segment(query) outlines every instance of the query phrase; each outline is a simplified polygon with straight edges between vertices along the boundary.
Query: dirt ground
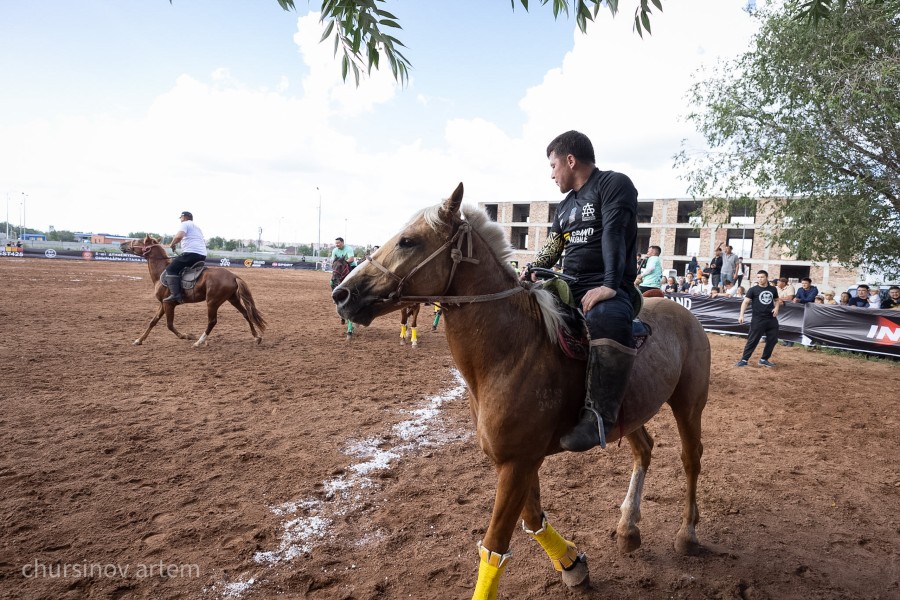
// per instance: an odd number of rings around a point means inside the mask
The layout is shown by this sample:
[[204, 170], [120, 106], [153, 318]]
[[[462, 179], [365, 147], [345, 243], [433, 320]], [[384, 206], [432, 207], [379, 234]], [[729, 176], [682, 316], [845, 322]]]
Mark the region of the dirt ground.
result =
[[[347, 344], [330, 300], [326, 273], [240, 269], [270, 326], [258, 347], [239, 314], [226, 304], [207, 348], [195, 349], [159, 325], [143, 346], [132, 346], [156, 308], [145, 266], [139, 264], [1, 259], [0, 351], [3, 358], [0, 437], [0, 598], [163, 598], [470, 599], [477, 572], [476, 543], [485, 531], [493, 500], [494, 470], [472, 440], [467, 395], [455, 374], [442, 329], [430, 332], [430, 307], [423, 311], [420, 348], [400, 347], [398, 317], [382, 318]], [[733, 367], [744, 340], [712, 334], [713, 386], [705, 415], [699, 537], [709, 551], [698, 557], [681, 557], [671, 547], [680, 519], [684, 481], [674, 420], [666, 407], [647, 427], [657, 443], [643, 498], [643, 547], [626, 556], [617, 553], [613, 533], [631, 473], [628, 446], [551, 457], [541, 471], [544, 506], [555, 527], [588, 554], [593, 588], [579, 592], [567, 591], [537, 544], [519, 530], [512, 539], [514, 556], [499, 587], [503, 599], [821, 598], [900, 598], [900, 364], [778, 346], [775, 370]], [[182, 330], [199, 335], [206, 322], [204, 307], [186, 304], [175, 315]]]

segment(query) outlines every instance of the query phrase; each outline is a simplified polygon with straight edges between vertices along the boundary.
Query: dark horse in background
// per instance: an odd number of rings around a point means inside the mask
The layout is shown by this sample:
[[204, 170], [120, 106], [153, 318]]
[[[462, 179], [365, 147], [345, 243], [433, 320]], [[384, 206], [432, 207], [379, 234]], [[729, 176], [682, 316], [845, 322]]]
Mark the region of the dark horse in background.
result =
[[206, 329], [199, 339], [189, 334], [182, 334], [174, 326], [174, 311], [177, 303], [161, 301], [168, 293], [168, 289], [161, 283], [160, 278], [170, 261], [165, 249], [157, 239], [148, 236], [141, 240], [134, 240], [122, 243], [121, 248], [123, 252], [142, 257], [147, 260], [149, 272], [155, 287], [154, 293], [159, 303], [158, 311], [145, 331], [133, 344], [140, 346], [161, 318], [165, 314], [168, 329], [181, 339], [196, 339], [195, 347], [206, 345], [208, 337], [217, 322], [217, 313], [220, 306], [227, 300], [246, 318], [257, 344], [262, 342], [262, 334], [266, 328], [266, 322], [256, 306], [249, 288], [243, 280], [226, 269], [218, 267], [208, 268], [201, 273], [192, 289], [183, 289], [184, 303], [194, 303], [206, 301], [208, 321]]
[[[559, 438], [574, 426], [585, 396], [585, 363], [568, 357], [558, 342], [563, 320], [553, 296], [541, 287], [520, 283], [510, 263], [511, 249], [502, 228], [477, 207], [461, 207], [463, 188], [461, 183], [448, 200], [422, 211], [332, 292], [340, 315], [367, 326], [375, 318], [415, 302], [439, 302], [445, 312], [446, 337], [455, 362], [467, 384], [478, 444], [495, 465], [497, 476], [496, 496], [489, 525], [479, 546], [480, 564], [473, 599], [495, 600], [502, 572], [511, 560], [510, 541], [520, 518], [527, 533], [539, 542], [569, 587], [588, 585], [588, 569], [584, 554], [552, 528], [541, 506], [539, 470], [546, 456], [560, 452]], [[702, 451], [701, 414], [707, 401], [710, 373], [710, 346], [700, 322], [683, 306], [665, 299], [647, 299], [640, 315], [653, 331], [637, 356], [616, 430], [607, 438], [611, 443], [625, 436], [633, 452], [633, 472], [616, 531], [619, 550], [629, 553], [640, 546], [640, 505], [645, 475], [650, 464], [653, 441], [644, 425], [667, 402], [676, 421], [681, 442], [681, 457], [687, 480], [681, 524], [675, 536], [675, 551], [691, 555], [701, 549], [695, 529], [699, 519], [696, 496]], [[597, 528], [597, 524], [583, 518], [584, 525]]]
[[[347, 276], [349, 275], [353, 268], [347, 260], [343, 258], [336, 257], [332, 259], [332, 270], [330, 284], [332, 290], [342, 283]], [[346, 338], [348, 341], [352, 340], [354, 325], [352, 321], [341, 317], [341, 324], [346, 324]]]

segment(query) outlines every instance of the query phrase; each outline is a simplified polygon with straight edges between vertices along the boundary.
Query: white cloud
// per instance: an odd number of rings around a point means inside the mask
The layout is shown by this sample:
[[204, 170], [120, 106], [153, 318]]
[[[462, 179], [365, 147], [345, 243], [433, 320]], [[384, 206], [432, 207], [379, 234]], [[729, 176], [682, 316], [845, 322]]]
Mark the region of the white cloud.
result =
[[[539, 84], [523, 92], [518, 107], [497, 107], [497, 111], [522, 111], [524, 122], [521, 132], [509, 133], [485, 117], [447, 120], [439, 144], [417, 135], [417, 122], [398, 122], [391, 132], [392, 143], [371, 135], [369, 125], [379, 121], [381, 108], [397, 108], [413, 88], [401, 91], [388, 72], [378, 72], [358, 86], [343, 82], [330, 42], [319, 44], [322, 30], [317, 13], [299, 18], [294, 39], [307, 72], [296, 86], [284, 75], [269, 88], [251, 88], [223, 67], [202, 80], [184, 74], [149, 104], [149, 109], [139, 117], [61, 116], [4, 126], [0, 132], [0, 161], [17, 178], [8, 188], [28, 191], [28, 225], [120, 233], [136, 230], [174, 232], [179, 211], [191, 210], [206, 234], [255, 239], [259, 226], [267, 240], [310, 242], [319, 238], [318, 205], [321, 192], [323, 242], [346, 232], [349, 243], [381, 243], [414, 211], [449, 195], [460, 180], [465, 183], [468, 202], [558, 198], [544, 155], [546, 144], [561, 131], [578, 128], [593, 138], [600, 167], [620, 170], [631, 176], [643, 197], [681, 196], [684, 187], [671, 170], [671, 157], [690, 130], [678, 120], [690, 72], [722, 53], [733, 54], [745, 48], [750, 22], [732, 3], [713, 1], [699, 8], [666, 2], [666, 13], [653, 19], [654, 34], [641, 40], [618, 19], [599, 18], [586, 35], [574, 34], [572, 48], [559, 67], [547, 72]], [[447, 113], [454, 101], [419, 89], [411, 102], [428, 118]]]

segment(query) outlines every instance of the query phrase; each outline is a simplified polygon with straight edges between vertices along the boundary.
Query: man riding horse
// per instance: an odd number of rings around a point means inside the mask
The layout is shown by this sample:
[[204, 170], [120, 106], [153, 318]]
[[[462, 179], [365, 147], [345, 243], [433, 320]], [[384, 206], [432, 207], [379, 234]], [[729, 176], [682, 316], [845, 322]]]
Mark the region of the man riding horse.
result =
[[186, 268], [206, 259], [207, 251], [205, 240], [201, 229], [193, 223], [192, 213], [185, 211], [180, 214], [181, 226], [170, 244], [170, 248], [174, 251], [178, 242], [182, 243], [182, 254], [174, 258], [167, 268], [163, 282], [170, 290], [170, 295], [163, 299], [163, 302], [172, 302], [180, 304], [184, 302], [181, 286], [181, 272]]
[[634, 313], [632, 298], [637, 270], [635, 261], [637, 232], [637, 191], [627, 175], [611, 171], [601, 171], [595, 165], [595, 154], [588, 136], [576, 131], [569, 131], [556, 137], [547, 148], [552, 178], [566, 197], [558, 206], [551, 232], [532, 266], [549, 268], [556, 264], [565, 249], [564, 273], [577, 278], [571, 289], [586, 318], [591, 340], [586, 386], [587, 394], [579, 423], [559, 441], [566, 450], [581, 452], [599, 445], [604, 448], [606, 436], [616, 424], [636, 352], [633, 347], [632, 324]]

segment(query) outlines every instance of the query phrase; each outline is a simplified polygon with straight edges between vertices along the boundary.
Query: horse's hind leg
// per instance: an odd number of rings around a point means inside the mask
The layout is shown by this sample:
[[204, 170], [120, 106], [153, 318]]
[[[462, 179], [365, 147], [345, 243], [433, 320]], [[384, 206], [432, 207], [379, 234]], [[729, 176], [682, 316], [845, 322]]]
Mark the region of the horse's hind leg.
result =
[[702, 549], [696, 534], [696, 526], [699, 522], [700, 516], [696, 500], [697, 484], [701, 468], [701, 460], [703, 449], [701, 438], [701, 421], [702, 411], [706, 401], [706, 392], [692, 396], [698, 400], [694, 402], [681, 402], [669, 400], [678, 427], [682, 448], [681, 456], [686, 476], [686, 493], [682, 524], [676, 535], [674, 546], [677, 552], [684, 554], [696, 554]]
[[576, 545], [561, 536], [550, 524], [542, 510], [540, 499], [539, 477], [536, 472], [522, 514], [524, 531], [537, 541], [548, 555], [554, 568], [561, 574], [562, 581], [569, 587], [583, 586], [589, 585], [589, 575], [586, 558], [583, 554], [579, 554]]
[[627, 439], [631, 447], [634, 461], [632, 475], [627, 494], [620, 508], [621, 514], [616, 533], [617, 546], [620, 552], [627, 553], [635, 550], [641, 546], [641, 537], [640, 530], [637, 525], [641, 518], [641, 511], [640, 507], [645, 477], [650, 465], [653, 440], [643, 425], [641, 428], [627, 435]]
[[133, 343], [133, 345], [141, 345], [145, 339], [146, 339], [150, 332], [156, 325], [165, 313], [165, 308], [162, 302], [157, 313], [151, 320], [147, 328], [143, 334], [137, 339]]
[[418, 346], [417, 329], [417, 319], [420, 307], [418, 304], [410, 309], [410, 317], [409, 322], [410, 336], [411, 346], [414, 348]]
[[217, 312], [224, 300], [216, 302], [207, 302], [208, 323], [205, 331], [193, 345], [195, 347], [207, 346], [207, 338], [217, 323]]

